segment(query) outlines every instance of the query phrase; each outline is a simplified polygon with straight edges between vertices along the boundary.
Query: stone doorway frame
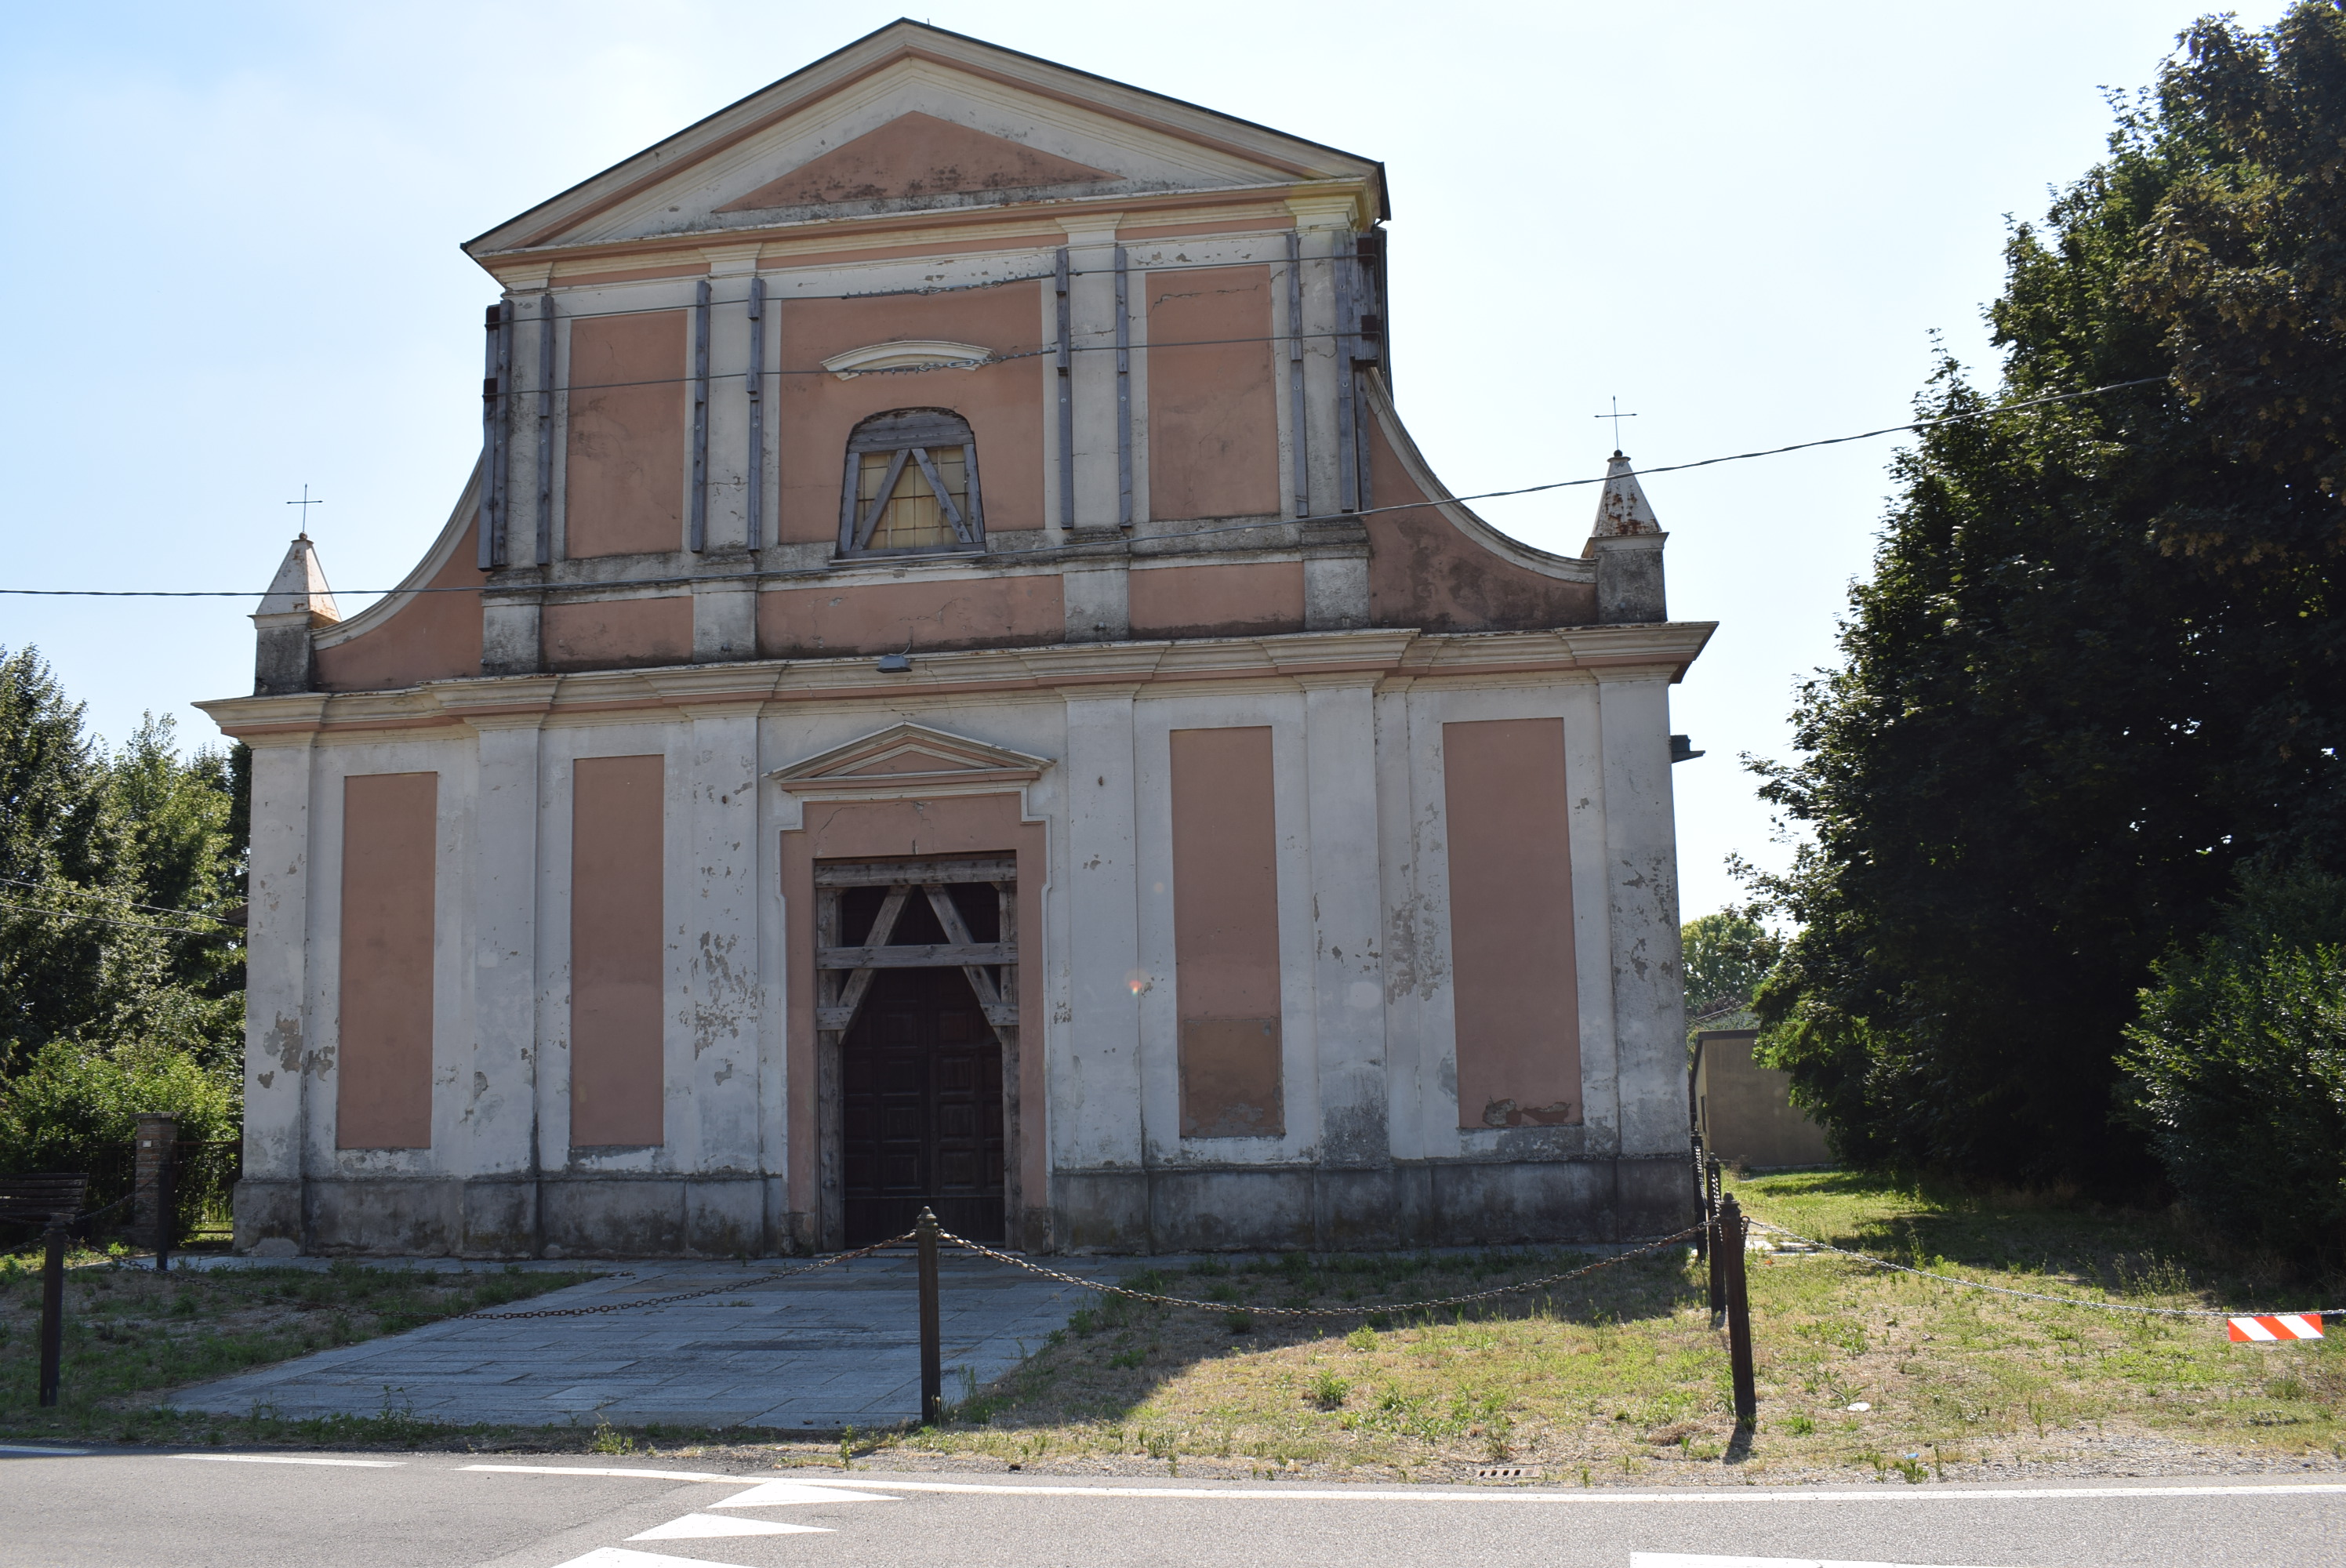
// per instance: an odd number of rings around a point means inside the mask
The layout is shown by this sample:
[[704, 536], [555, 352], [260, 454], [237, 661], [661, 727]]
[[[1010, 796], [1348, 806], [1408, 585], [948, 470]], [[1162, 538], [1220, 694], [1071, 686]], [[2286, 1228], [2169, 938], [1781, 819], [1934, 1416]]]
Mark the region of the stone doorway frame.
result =
[[[1005, 1237], [1016, 1238], [1021, 1218], [1017, 876], [1015, 854], [951, 860], [819, 861], [814, 865], [817, 1095], [821, 1248], [838, 1251], [845, 1245], [843, 1042], [879, 967], [960, 968], [1002, 1047]], [[992, 885], [996, 896], [998, 941], [974, 943], [947, 888], [981, 883]], [[866, 942], [854, 947], [842, 944], [842, 893], [849, 888], [888, 889]], [[948, 940], [944, 945], [890, 944], [903, 911], [914, 896], [924, 897]]]

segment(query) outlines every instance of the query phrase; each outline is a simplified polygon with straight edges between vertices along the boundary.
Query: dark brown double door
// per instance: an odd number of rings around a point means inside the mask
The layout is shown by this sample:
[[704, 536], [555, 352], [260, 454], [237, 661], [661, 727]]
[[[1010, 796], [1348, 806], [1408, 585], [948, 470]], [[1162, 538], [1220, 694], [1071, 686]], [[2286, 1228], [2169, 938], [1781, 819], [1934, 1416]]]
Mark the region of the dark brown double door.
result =
[[946, 1229], [987, 1245], [1003, 1245], [1005, 1234], [1001, 1047], [960, 969], [879, 969], [842, 1044], [845, 1242], [852, 1248], [908, 1231], [925, 1204]]

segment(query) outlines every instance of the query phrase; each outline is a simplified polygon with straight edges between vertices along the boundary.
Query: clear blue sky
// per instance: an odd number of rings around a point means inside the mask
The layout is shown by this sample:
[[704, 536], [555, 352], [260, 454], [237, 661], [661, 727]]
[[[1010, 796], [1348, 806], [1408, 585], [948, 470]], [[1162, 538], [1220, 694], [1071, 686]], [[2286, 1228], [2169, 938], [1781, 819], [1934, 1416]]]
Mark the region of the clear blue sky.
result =
[[[1601, 473], [1610, 430], [1592, 418], [1619, 396], [1631, 454], [1655, 465], [1875, 427], [1904, 418], [1941, 342], [1993, 375], [1981, 308], [1998, 288], [2005, 214], [2029, 219], [2100, 154], [2110, 119], [2100, 88], [2141, 87], [2201, 6], [2162, 0], [1974, 0], [1964, 5], [1677, 4], [1223, 4], [1133, 7], [1022, 0], [930, 10], [923, 19], [1386, 160], [1394, 200], [1392, 347], [1399, 403], [1440, 473], [1460, 493]], [[495, 291], [456, 243], [897, 15], [864, 4], [533, 4], [41, 6], [13, 11], [0, 75], [5, 274], [17, 301], [0, 411], [7, 475], [5, 585], [261, 588], [293, 531], [301, 485], [325, 498], [311, 526], [337, 587], [383, 587], [401, 577], [446, 516], [478, 447], [479, 312]], [[1847, 582], [1866, 570], [1893, 443], [1882, 441], [1649, 480], [1668, 530], [1672, 613], [1722, 624], [1676, 699], [1677, 724], [1710, 755], [1676, 769], [1688, 914], [1736, 897], [1723, 858], [1782, 860], [1738, 753], [1783, 757], [1794, 682], [1828, 660]], [[0, 599], [0, 645], [38, 644], [104, 734], [118, 739], [148, 710], [176, 713], [189, 744], [217, 739], [189, 701], [250, 689], [250, 603]], [[1585, 489], [1489, 505], [1486, 515], [1535, 545], [1576, 553], [1595, 504]]]

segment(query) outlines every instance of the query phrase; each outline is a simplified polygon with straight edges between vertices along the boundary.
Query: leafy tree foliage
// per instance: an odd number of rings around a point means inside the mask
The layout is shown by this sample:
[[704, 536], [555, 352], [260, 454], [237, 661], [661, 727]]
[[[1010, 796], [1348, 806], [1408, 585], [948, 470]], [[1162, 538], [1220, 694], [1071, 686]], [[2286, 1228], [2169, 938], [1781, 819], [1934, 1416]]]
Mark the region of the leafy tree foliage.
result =
[[[1803, 686], [1794, 718], [1798, 762], [1758, 765], [1764, 796], [1810, 832], [1790, 871], [1760, 888], [1800, 929], [1756, 998], [1771, 1054], [1849, 1159], [2004, 1179], [2133, 1188], [2151, 1171], [2140, 1135], [2111, 1117], [2122, 1034], [2160, 952], [2208, 929], [2236, 867], [2253, 859], [2335, 866], [2346, 853], [2337, 746], [2346, 727], [2346, 657], [2331, 581], [2346, 539], [2338, 416], [2346, 390], [2341, 174], [2346, 174], [2346, 12], [2331, 0], [2304, 0], [2265, 33], [2211, 17], [2191, 28], [2153, 94], [2121, 110], [2107, 158], [2008, 240], [2006, 287], [1990, 314], [2004, 358], [2002, 397], [1991, 401], [1946, 363], [1919, 405], [1937, 424], [1896, 461], [1899, 494], [1839, 634], [1843, 664]], [[2114, 392], [2001, 413], [1997, 405], [2127, 382]]]
[[2229, 1236], [2249, 1239], [2320, 1268], [2346, 1260], [2346, 879], [2300, 871], [2244, 878], [2241, 898], [2195, 951], [2178, 951], [2161, 962], [2120, 1065], [2133, 1075], [2130, 1120], [2144, 1130], [2183, 1197]]
[[1733, 907], [1686, 922], [1681, 929], [1687, 1012], [1690, 1019], [1748, 1003], [1775, 958], [1775, 945], [1769, 932], [1749, 911]]
[[200, 752], [188, 761], [176, 756], [172, 720], [150, 717], [119, 751], [110, 752], [85, 734], [82, 706], [72, 702], [35, 649], [0, 653], [0, 1164], [37, 1164], [73, 1126], [113, 1126], [130, 1112], [114, 1103], [138, 1084], [157, 1102], [133, 1109], [185, 1109], [208, 1127], [232, 1114], [240, 1072], [243, 972], [240, 932], [221, 919], [241, 903], [244, 857], [240, 755]]

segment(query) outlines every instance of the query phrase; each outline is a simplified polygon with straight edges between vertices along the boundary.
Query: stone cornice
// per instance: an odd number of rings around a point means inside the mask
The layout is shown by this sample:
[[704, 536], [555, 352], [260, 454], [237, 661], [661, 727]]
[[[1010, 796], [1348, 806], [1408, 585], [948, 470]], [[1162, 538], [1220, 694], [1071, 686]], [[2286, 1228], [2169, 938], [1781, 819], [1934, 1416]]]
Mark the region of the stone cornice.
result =
[[[1224, 222], [1235, 213], [1251, 214], [1303, 190], [1328, 206], [1346, 203], [1366, 211], [1373, 199], [1364, 180], [1341, 179], [1143, 193], [1123, 191], [1020, 204], [839, 216], [597, 241], [550, 244], [479, 256], [478, 262], [511, 288], [563, 287], [566, 272], [673, 268], [679, 279], [709, 275], [710, 250], [748, 253], [758, 270], [821, 265], [824, 251], [859, 252], [876, 247], [957, 250], [975, 239], [1000, 249], [1048, 249], [1066, 243], [1067, 233], [1160, 227], [1186, 217], [1198, 223]], [[1264, 209], [1266, 229], [1285, 226]]]
[[1427, 634], [1407, 629], [1363, 629], [1264, 637], [1061, 645], [1042, 647], [913, 653], [907, 672], [882, 672], [871, 657], [756, 661], [657, 668], [445, 680], [398, 691], [235, 697], [198, 703], [227, 734], [256, 745], [291, 743], [312, 734], [605, 720], [622, 714], [649, 718], [774, 712], [802, 702], [934, 702], [992, 694], [1057, 692], [1070, 699], [1172, 683], [1427, 680], [1548, 675], [1597, 679], [1679, 677], [1708, 640], [1716, 623], [1672, 623], [1513, 632]]

